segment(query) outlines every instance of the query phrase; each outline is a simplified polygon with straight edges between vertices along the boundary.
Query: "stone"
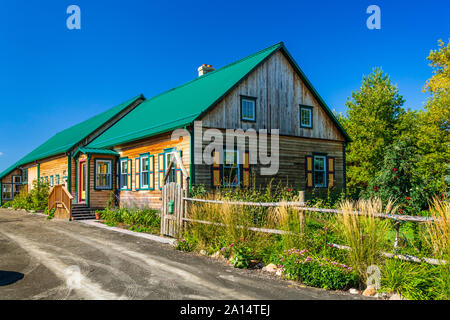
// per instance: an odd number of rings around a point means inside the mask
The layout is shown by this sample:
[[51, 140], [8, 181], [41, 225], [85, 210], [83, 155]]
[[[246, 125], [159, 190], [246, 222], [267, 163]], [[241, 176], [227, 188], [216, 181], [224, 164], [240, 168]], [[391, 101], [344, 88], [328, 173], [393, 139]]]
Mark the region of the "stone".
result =
[[395, 293], [388, 299], [391, 300], [406, 300], [406, 299], [402, 297], [402, 296], [397, 293]]
[[278, 269], [276, 265], [272, 263], [262, 268], [263, 271], [274, 273], [277, 272]]
[[370, 285], [362, 292], [363, 296], [375, 296], [377, 293], [377, 291], [375, 287], [371, 285]]
[[214, 253], [211, 255], [211, 258], [217, 259], [220, 258], [220, 251], [218, 251]]
[[350, 288], [349, 291], [350, 294], [360, 294], [360, 291], [354, 288]]
[[199, 254], [202, 255], [206, 255], [206, 251], [204, 250], [200, 250]]
[[282, 270], [281, 268], [277, 270], [276, 273], [277, 276], [281, 276], [283, 271]]

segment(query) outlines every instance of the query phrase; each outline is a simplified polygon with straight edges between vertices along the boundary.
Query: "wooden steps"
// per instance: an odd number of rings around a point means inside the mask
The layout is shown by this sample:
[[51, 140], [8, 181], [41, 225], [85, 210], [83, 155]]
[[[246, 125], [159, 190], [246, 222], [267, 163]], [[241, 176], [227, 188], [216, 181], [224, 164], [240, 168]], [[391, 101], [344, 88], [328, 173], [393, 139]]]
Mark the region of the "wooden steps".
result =
[[95, 210], [92, 209], [85, 204], [72, 204], [72, 219], [75, 220], [84, 220], [95, 219]]

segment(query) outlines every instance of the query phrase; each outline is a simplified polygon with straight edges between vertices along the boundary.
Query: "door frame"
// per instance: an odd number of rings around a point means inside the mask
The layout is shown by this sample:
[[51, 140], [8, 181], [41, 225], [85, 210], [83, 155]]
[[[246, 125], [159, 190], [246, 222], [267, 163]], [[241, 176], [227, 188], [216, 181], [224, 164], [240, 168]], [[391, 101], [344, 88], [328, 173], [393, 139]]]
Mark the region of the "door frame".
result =
[[[78, 203], [87, 203], [87, 199], [88, 185], [87, 176], [88, 178], [87, 170], [89, 170], [87, 166], [87, 159], [80, 159], [78, 163], [78, 199]], [[83, 178], [82, 180], [82, 171], [81, 169], [84, 164], [86, 166], [85, 173], [85, 182], [84, 180], [86, 191], [85, 193], [85, 197], [82, 201], [82, 193], [81, 191]]]

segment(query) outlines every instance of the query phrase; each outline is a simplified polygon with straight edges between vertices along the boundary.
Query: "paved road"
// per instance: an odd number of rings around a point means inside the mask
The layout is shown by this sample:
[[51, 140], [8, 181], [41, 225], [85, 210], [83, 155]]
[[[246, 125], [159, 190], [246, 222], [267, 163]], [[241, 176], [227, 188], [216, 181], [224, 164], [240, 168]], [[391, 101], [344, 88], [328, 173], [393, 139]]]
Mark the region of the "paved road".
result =
[[358, 299], [362, 297], [340, 292], [331, 292], [319, 289], [300, 287], [290, 282], [277, 279], [260, 271], [243, 270], [235, 269], [221, 262], [193, 254], [176, 251], [171, 246], [149, 240], [95, 227], [80, 223], [54, 220], [47, 220], [43, 217], [22, 212], [0, 209], [0, 299]]

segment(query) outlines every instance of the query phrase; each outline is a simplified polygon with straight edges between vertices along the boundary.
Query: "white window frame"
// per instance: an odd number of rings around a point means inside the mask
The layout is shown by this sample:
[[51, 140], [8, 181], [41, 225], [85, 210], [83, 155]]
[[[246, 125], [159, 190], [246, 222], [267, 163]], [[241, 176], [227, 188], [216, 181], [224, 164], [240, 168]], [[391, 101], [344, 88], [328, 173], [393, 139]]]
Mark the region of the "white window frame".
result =
[[[140, 189], [149, 189], [150, 175], [149, 176], [150, 170], [149, 171], [150, 167], [149, 155], [145, 155], [140, 158]], [[147, 159], [148, 164], [148, 168], [147, 171], [144, 171], [144, 167], [143, 165], [144, 159]], [[144, 179], [143, 178], [144, 174], [147, 174], [148, 178], [148, 184], [144, 185], [143, 183]]]
[[164, 156], [165, 166], [164, 175], [170, 163], [169, 158], [168, 160], [169, 155], [172, 156], [173, 156], [174, 164], [171, 170], [173, 171], [173, 177], [174, 181], [170, 181], [170, 173], [168, 178], [167, 183], [172, 182], [176, 182], [177, 177], [175, 176], [177, 175], [176, 173], [177, 167], [176, 152], [180, 152], [179, 151], [173, 150], [174, 151], [165, 152]]
[[[124, 159], [121, 159], [120, 162], [120, 171], [119, 178], [120, 188], [121, 190], [125, 190], [128, 189], [128, 158]], [[126, 173], [123, 173], [123, 167], [124, 169], [123, 163], [125, 163], [127, 168]], [[125, 180], [125, 184], [123, 184], [123, 180], [122, 180], [124, 175], [126, 176]]]
[[[241, 120], [246, 121], [256, 121], [256, 98], [241, 96]], [[253, 117], [250, 117], [244, 116], [244, 102], [248, 102], [252, 103], [253, 108], [252, 108], [253, 110], [252, 115], [253, 113]]]
[[[300, 127], [303, 128], [312, 128], [313, 126], [313, 107], [306, 106], [302, 106], [301, 104], [300, 108], [299, 117]], [[309, 115], [309, 125], [303, 124], [303, 118], [302, 114], [303, 110], [308, 111]]]
[[[225, 149], [223, 151], [223, 164], [222, 177], [223, 185], [226, 187], [236, 187], [240, 185], [240, 175], [239, 154], [239, 150], [235, 150]], [[233, 164], [227, 164], [226, 157], [226, 153], [228, 152], [232, 152], [236, 153], [236, 161], [237, 161], [236, 165], [237, 181], [234, 183], [228, 182], [225, 176], [225, 168], [233, 168]]]
[[[314, 187], [318, 188], [322, 188], [327, 186], [327, 156], [323, 155], [314, 155], [313, 158], [313, 179]], [[316, 170], [315, 164], [316, 160], [317, 159], [323, 159], [324, 163], [324, 167], [323, 170]], [[319, 184], [316, 184], [316, 172], [323, 172], [323, 178], [324, 176], [323, 183]]]
[[[13, 199], [14, 198], [13, 193], [13, 184], [11, 183], [4, 183], [6, 184], [2, 184], [2, 200], [6, 200], [8, 201]], [[10, 196], [11, 197], [7, 198], [4, 196], [7, 191], [5, 191], [5, 190], [8, 186], [10, 190], [9, 191]]]
[[[95, 159], [95, 189], [100, 190], [111, 190], [112, 188], [112, 160], [106, 159]], [[105, 186], [99, 186], [97, 181], [99, 175], [105, 175], [109, 178], [107, 180], [109, 185]], [[106, 173], [100, 173], [98, 172], [99, 164], [101, 163], [105, 163], [107, 164], [108, 172]]]

